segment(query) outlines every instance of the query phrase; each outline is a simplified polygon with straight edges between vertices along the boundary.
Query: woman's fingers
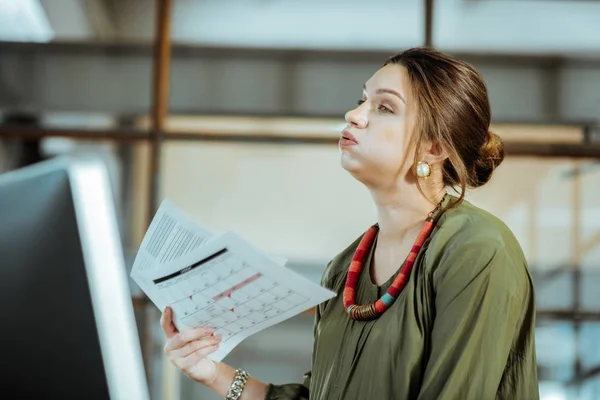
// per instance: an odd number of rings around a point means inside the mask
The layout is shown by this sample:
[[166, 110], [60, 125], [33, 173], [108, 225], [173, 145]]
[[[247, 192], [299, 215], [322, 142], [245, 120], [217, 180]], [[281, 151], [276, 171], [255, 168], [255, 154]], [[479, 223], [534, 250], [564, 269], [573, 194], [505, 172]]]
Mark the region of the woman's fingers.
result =
[[209, 337], [213, 334], [213, 330], [209, 327], [202, 327], [193, 329], [178, 333], [170, 337], [167, 341], [165, 347], [165, 352], [168, 352], [179, 349], [185, 346], [189, 343], [204, 337]]
[[201, 348], [197, 350], [188, 356], [180, 360], [179, 365], [182, 370], [189, 370], [198, 364], [198, 362], [205, 358], [216, 351], [219, 347], [220, 343], [216, 343], [216, 344]]
[[178, 332], [172, 320], [172, 309], [167, 306], [161, 316], [160, 323], [162, 329], [165, 336], [169, 339], [176, 335]]
[[177, 358], [184, 358], [194, 353], [202, 350], [208, 347], [214, 346], [220, 343], [222, 338], [219, 336], [205, 336], [201, 338], [190, 342], [189, 342], [184, 346], [180, 348], [176, 349], [170, 351], [170, 357], [174, 359]]

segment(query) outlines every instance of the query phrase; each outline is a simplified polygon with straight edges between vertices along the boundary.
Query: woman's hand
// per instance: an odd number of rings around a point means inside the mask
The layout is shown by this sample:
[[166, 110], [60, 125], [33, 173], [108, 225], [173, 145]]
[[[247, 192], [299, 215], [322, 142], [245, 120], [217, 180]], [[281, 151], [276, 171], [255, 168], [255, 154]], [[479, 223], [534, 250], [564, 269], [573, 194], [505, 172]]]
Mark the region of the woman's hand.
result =
[[167, 339], [164, 349], [164, 353], [171, 362], [190, 378], [206, 385], [213, 383], [217, 377], [217, 366], [215, 362], [206, 357], [217, 350], [221, 341], [221, 337], [215, 336], [212, 329], [208, 327], [203, 327], [183, 332], [178, 331], [172, 321], [172, 308], [166, 307], [161, 317], [161, 327]]

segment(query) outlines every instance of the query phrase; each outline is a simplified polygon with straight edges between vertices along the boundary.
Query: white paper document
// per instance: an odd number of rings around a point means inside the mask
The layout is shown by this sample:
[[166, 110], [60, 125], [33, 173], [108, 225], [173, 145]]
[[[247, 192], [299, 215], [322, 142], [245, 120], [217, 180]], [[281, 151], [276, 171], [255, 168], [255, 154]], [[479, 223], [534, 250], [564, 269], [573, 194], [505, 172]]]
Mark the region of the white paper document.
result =
[[132, 272], [138, 274], [145, 270], [151, 270], [160, 268], [160, 266], [177, 259], [202, 245], [212, 238], [213, 234], [196, 223], [189, 217], [179, 210], [168, 200], [164, 200], [155, 215], [144, 237], [133, 265]]
[[163, 202], [152, 223], [143, 241], [131, 274], [133, 278], [153, 302], [161, 311], [167, 305], [173, 308], [174, 322], [179, 331], [202, 326], [210, 326], [215, 329], [215, 333], [223, 337], [219, 350], [209, 357], [219, 362], [244, 339], [264, 329], [298, 314], [335, 296], [334, 292], [321, 287], [302, 276], [284, 267], [281, 262], [253, 247], [237, 234], [231, 232], [216, 236], [199, 226], [168, 202]]

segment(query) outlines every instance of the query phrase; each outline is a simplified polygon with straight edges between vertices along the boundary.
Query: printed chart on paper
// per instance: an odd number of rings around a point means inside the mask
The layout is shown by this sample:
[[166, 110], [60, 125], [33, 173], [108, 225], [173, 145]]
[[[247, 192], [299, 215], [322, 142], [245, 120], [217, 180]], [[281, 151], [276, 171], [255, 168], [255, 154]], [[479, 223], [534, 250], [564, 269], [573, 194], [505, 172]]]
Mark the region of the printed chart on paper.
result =
[[255, 270], [233, 254], [225, 249], [210, 258], [154, 281], [161, 297], [165, 299], [178, 317], [178, 322], [190, 327], [209, 326], [215, 328], [215, 333], [221, 335], [225, 341], [256, 325], [275, 318], [296, 307], [308, 302], [310, 298], [294, 291], [291, 287], [283, 285]]

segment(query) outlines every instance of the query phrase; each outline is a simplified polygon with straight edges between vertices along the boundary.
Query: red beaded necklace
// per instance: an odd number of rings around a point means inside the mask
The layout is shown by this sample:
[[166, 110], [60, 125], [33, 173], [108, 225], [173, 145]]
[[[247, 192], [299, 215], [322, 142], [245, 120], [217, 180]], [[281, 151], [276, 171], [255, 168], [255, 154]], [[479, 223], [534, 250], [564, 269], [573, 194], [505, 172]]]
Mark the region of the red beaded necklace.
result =
[[378, 300], [370, 304], [360, 305], [355, 305], [355, 290], [361, 270], [363, 266], [363, 261], [373, 242], [378, 229], [377, 225], [372, 226], [363, 236], [353, 256], [347, 276], [346, 282], [343, 294], [343, 301], [345, 309], [353, 320], [366, 321], [376, 319], [392, 305], [398, 297], [400, 293], [405, 286], [417, 256], [424, 243], [430, 235], [435, 225], [434, 215], [441, 206], [445, 198], [445, 196], [434, 210], [429, 213], [413, 246], [405, 262], [403, 267], [386, 293]]

